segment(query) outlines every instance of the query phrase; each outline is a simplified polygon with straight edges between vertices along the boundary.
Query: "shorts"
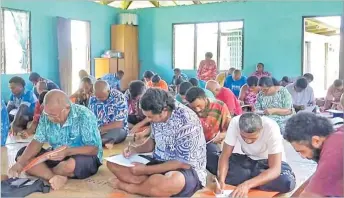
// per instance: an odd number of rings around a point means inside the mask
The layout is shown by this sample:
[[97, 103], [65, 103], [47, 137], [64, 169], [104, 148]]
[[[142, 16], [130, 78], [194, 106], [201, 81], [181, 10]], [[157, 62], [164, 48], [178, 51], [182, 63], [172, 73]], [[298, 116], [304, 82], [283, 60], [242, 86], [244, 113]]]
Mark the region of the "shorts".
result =
[[[89, 177], [97, 173], [99, 167], [102, 165], [100, 161], [96, 155], [95, 156], [81, 155], [73, 155], [75, 156], [70, 156], [65, 158], [64, 160], [58, 161], [49, 160], [45, 161], [45, 163], [48, 167], [49, 168], [53, 168], [57, 166], [60, 162], [68, 160], [69, 158], [73, 158], [75, 161], [74, 177], [71, 178], [76, 179], [84, 179]], [[26, 148], [26, 146], [22, 148], [18, 151], [18, 152], [15, 159], [17, 162], [17, 158], [21, 156]], [[36, 155], [36, 157], [41, 155], [47, 152], [52, 151], [50, 150], [52, 149], [48, 150], [42, 148], [40, 152]]]
[[[196, 171], [192, 168], [188, 169], [180, 169], [176, 170], [183, 174], [185, 179], [185, 185], [181, 191], [177, 194], [176, 194], [171, 197], [192, 197], [194, 193], [201, 189], [203, 187], [199, 179]], [[145, 158], [149, 160], [150, 161], [147, 165], [146, 163], [147, 166], [152, 165], [158, 165], [164, 163], [163, 161], [160, 161], [153, 158], [149, 156], [145, 156], [141, 155], [140, 156]]]

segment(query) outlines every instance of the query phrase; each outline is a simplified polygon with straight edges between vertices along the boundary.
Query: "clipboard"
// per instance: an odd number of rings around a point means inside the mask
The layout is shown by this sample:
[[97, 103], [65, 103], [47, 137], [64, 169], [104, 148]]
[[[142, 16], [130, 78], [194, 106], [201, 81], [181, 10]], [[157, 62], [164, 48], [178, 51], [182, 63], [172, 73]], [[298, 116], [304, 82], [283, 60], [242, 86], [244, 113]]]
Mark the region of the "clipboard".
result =
[[50, 156], [57, 153], [62, 151], [68, 148], [66, 147], [68, 146], [65, 146], [61, 147], [57, 149], [43, 154], [35, 158], [28, 164], [23, 168], [22, 172], [25, 172], [35, 166], [48, 160], [49, 160]]

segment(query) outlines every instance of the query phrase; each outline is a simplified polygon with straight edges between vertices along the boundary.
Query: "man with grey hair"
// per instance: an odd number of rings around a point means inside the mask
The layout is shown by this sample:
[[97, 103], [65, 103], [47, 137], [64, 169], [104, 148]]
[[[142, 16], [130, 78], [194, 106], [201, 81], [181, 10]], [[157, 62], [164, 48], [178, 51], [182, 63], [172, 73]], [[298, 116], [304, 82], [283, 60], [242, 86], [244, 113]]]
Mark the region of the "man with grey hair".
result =
[[91, 97], [89, 101], [89, 107], [96, 116], [98, 120], [98, 125], [102, 138], [102, 142], [108, 149], [112, 148], [114, 144], [121, 143], [126, 139], [128, 130], [129, 130], [127, 121], [128, 115], [128, 106], [126, 98], [124, 94], [119, 91], [115, 89], [110, 89], [109, 85], [106, 81], [102, 80], [97, 80], [94, 85], [94, 96]]
[[[266, 191], [274, 191], [282, 193], [286, 193], [292, 191], [295, 187], [295, 177], [291, 168], [286, 162], [282, 136], [278, 124], [273, 120], [267, 117], [261, 117], [254, 113], [247, 113], [233, 118], [228, 128], [222, 154], [214, 153], [206, 159], [214, 162], [211, 166], [207, 166], [208, 171], [217, 176], [220, 184], [220, 189], [216, 189], [219, 193], [227, 183], [238, 187], [232, 193], [231, 197], [246, 197], [249, 190], [255, 188]], [[244, 155], [233, 153], [234, 147], [239, 140]]]
[[36, 156], [40, 156], [49, 151], [41, 147], [46, 143], [50, 144], [53, 150], [66, 146], [67, 148], [55, 152], [47, 157], [50, 159], [27, 170], [28, 174], [47, 180], [54, 190], [60, 189], [67, 182], [68, 178], [79, 179], [84, 179], [93, 175], [97, 172], [100, 165], [101, 165], [103, 152], [102, 148], [100, 135], [97, 126], [97, 120], [91, 111], [85, 107], [71, 103], [67, 95], [63, 92], [59, 90], [51, 90], [45, 95], [44, 102], [44, 109], [41, 117], [34, 137], [27, 147], [24, 147], [18, 151], [16, 158], [16, 162], [9, 171], [10, 177], [18, 177], [24, 167], [30, 163]]

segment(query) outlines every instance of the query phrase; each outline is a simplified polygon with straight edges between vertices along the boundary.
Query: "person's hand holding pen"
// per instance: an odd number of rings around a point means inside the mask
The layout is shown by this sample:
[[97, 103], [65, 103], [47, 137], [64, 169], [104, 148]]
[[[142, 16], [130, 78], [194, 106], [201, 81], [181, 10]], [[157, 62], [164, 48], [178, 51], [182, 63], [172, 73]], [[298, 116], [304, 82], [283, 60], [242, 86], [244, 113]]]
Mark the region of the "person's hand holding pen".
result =
[[225, 184], [223, 183], [221, 184], [216, 177], [214, 179], [216, 184], [215, 193], [216, 194], [223, 194], [223, 192]]
[[132, 155], [138, 153], [136, 152], [136, 148], [130, 141], [128, 145], [125, 149], [124, 148], [123, 155], [126, 159], [127, 158], [131, 157]]

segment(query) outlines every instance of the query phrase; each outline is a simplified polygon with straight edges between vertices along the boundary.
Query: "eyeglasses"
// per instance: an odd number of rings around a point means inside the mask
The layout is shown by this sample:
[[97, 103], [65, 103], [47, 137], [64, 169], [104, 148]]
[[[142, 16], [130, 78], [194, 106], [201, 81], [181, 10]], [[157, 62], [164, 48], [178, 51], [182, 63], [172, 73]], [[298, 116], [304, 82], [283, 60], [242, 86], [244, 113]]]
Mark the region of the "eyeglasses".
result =
[[54, 115], [46, 113], [43, 109], [43, 112], [42, 113], [48, 117], [53, 118], [59, 118], [59, 117], [61, 114], [65, 109], [66, 108], [63, 108], [58, 115]]

